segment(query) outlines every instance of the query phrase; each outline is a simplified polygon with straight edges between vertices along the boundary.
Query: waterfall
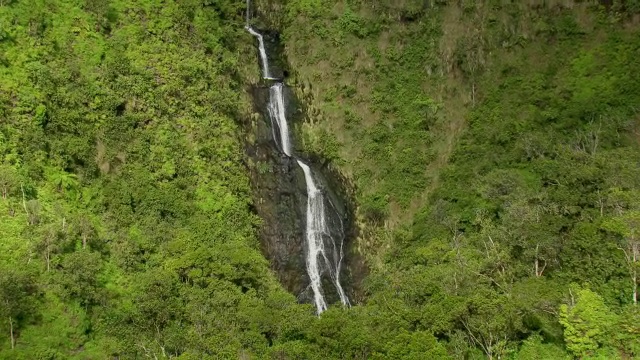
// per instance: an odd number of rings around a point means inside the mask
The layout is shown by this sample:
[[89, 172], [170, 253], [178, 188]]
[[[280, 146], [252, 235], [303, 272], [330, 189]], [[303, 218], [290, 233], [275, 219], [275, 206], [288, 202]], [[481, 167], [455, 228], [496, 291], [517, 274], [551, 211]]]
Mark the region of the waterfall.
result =
[[[279, 82], [270, 87], [270, 94], [268, 106], [268, 111], [274, 125], [271, 127], [275, 130], [276, 126], [279, 130], [279, 138], [282, 152], [291, 158], [291, 146], [289, 136], [288, 126], [286, 118], [286, 109], [284, 103], [283, 84]], [[274, 133], [274, 139], [278, 139]]]
[[324, 196], [323, 192], [316, 184], [312, 170], [308, 164], [293, 154], [286, 115], [286, 109], [284, 83], [276, 78], [271, 77], [263, 36], [249, 25], [249, 0], [247, 0], [246, 30], [258, 39], [259, 50], [264, 80], [277, 80], [269, 89], [269, 100], [267, 108], [272, 125], [274, 140], [284, 155], [295, 160], [304, 173], [307, 193], [305, 238], [306, 252], [306, 268], [310, 281], [310, 287], [313, 292], [313, 301], [319, 314], [326, 310], [327, 306], [322, 285], [322, 275], [327, 273], [336, 290], [341, 302], [345, 305], [350, 306], [348, 298], [340, 283], [340, 273], [343, 256], [343, 223], [339, 224], [339, 231], [342, 237], [333, 235], [328, 213], [324, 203], [328, 201]]
[[248, 29], [250, 25], [250, 21], [251, 15], [250, 10], [251, 4], [250, 0], [246, 0], [246, 11], [245, 16], [246, 14], [245, 21], [245, 28]]
[[[310, 167], [300, 160], [296, 160], [298, 164], [304, 172], [308, 196], [306, 218], [306, 229], [305, 233], [307, 242], [307, 270], [311, 283], [311, 287], [314, 293], [314, 302], [319, 314], [326, 309], [326, 305], [322, 291], [320, 265], [320, 260], [324, 260], [342, 303], [346, 305], [350, 305], [348, 299], [339, 281], [340, 266], [342, 258], [342, 249], [338, 252], [335, 248], [335, 242], [331, 235], [327, 222], [324, 204], [325, 201], [323, 193], [316, 187]], [[334, 247], [333, 252], [334, 256], [333, 263], [329, 259], [325, 250], [325, 238], [328, 238], [330, 244]]]
[[259, 53], [261, 61], [262, 66], [263, 78], [270, 80], [276, 80], [275, 78], [271, 77], [269, 68], [268, 64], [268, 60], [266, 50], [264, 43], [264, 39], [262, 35], [256, 31], [247, 23], [245, 27], [248, 31], [248, 32], [254, 36], [258, 39], [259, 47]]

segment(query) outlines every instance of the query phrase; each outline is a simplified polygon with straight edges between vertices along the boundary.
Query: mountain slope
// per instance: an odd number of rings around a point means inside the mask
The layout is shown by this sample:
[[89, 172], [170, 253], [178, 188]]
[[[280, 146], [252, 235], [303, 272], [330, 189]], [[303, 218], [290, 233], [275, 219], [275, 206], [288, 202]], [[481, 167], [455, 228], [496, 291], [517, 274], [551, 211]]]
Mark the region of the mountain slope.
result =
[[[635, 218], [638, 207], [638, 149], [637, 134], [640, 85], [637, 59], [640, 54], [638, 5], [634, 2], [606, 5], [590, 2], [527, 2], [511, 5], [496, 1], [466, 2], [429, 2], [289, 1], [281, 3], [263, 2], [265, 21], [282, 30], [286, 53], [301, 93], [310, 103], [308, 121], [297, 129], [305, 136], [307, 149], [333, 159], [333, 165], [351, 178], [356, 188], [362, 234], [358, 244], [373, 270], [366, 288], [366, 308], [375, 309], [381, 319], [397, 319], [393, 329], [432, 333], [446, 345], [450, 355], [500, 357], [519, 351], [535, 358], [562, 357], [563, 349], [575, 356], [623, 357], [636, 354], [640, 332], [628, 323], [639, 316], [634, 301], [637, 284], [637, 247]], [[603, 312], [602, 317], [582, 312], [584, 307]], [[595, 334], [586, 334], [579, 324], [597, 329]], [[554, 355], [534, 355], [550, 350]]]
[[[3, 191], [0, 207], [2, 227], [0, 273], [1, 288], [0, 359], [174, 357], [182, 354], [183, 358], [232, 357], [245, 353], [263, 354], [281, 322], [296, 314], [294, 297], [285, 293], [269, 271], [268, 264], [259, 251], [255, 230], [259, 221], [250, 211], [250, 190], [238, 121], [249, 106], [240, 80], [240, 51], [253, 54], [251, 37], [243, 31], [240, 15], [242, 8], [229, 1], [205, 6], [202, 2], [104, 1], [13, 1], [0, 5], [0, 73], [0, 174]], [[299, 318], [313, 317], [311, 307], [300, 307]]]

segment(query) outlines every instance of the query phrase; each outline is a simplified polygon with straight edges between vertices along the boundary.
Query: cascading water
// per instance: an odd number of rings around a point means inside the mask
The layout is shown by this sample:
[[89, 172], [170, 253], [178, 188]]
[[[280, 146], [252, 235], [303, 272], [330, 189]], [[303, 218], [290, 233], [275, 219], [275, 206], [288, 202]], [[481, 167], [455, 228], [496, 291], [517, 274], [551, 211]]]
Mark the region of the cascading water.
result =
[[281, 145], [281, 149], [284, 154], [291, 157], [291, 146], [289, 136], [288, 126], [286, 118], [286, 110], [284, 102], [283, 83], [278, 82], [270, 87], [269, 98], [268, 111], [273, 124], [272, 128], [274, 129], [274, 139], [278, 139], [275, 133], [275, 128], [277, 127], [279, 131], [279, 144]]
[[[311, 285], [314, 295], [314, 302], [319, 313], [326, 310], [327, 306], [323, 296], [321, 281], [320, 263], [323, 259], [327, 267], [329, 274], [335, 285], [341, 301], [344, 305], [349, 305], [348, 299], [340, 284], [339, 279], [340, 268], [342, 253], [342, 248], [338, 253], [327, 223], [325, 207], [324, 204], [325, 200], [321, 191], [316, 187], [311, 170], [303, 161], [297, 160], [298, 165], [302, 168], [305, 176], [308, 197], [307, 202], [306, 222], [307, 260], [307, 271], [311, 281]], [[334, 247], [333, 252], [334, 256], [333, 263], [329, 258], [325, 249], [325, 240]]]
[[271, 77], [269, 68], [268, 64], [268, 60], [263, 36], [259, 33], [254, 30], [251, 26], [247, 24], [245, 28], [254, 36], [258, 39], [259, 45], [259, 52], [261, 60], [262, 65], [263, 77], [269, 80], [276, 80], [275, 78]]
[[245, 27], [258, 41], [263, 78], [267, 80], [276, 80], [269, 90], [269, 100], [267, 108], [272, 123], [273, 137], [283, 154], [295, 160], [304, 173], [307, 195], [305, 241], [306, 247], [306, 268], [313, 294], [313, 301], [319, 314], [328, 309], [322, 285], [322, 275], [327, 273], [335, 288], [341, 302], [345, 305], [350, 306], [348, 298], [340, 282], [340, 274], [343, 255], [343, 230], [340, 222], [338, 232], [341, 236], [336, 236], [328, 219], [327, 207], [325, 205], [328, 201], [321, 190], [316, 184], [312, 170], [304, 161], [293, 154], [286, 115], [285, 91], [285, 84], [271, 75], [263, 36], [249, 25], [249, 1], [247, 1], [247, 22]]

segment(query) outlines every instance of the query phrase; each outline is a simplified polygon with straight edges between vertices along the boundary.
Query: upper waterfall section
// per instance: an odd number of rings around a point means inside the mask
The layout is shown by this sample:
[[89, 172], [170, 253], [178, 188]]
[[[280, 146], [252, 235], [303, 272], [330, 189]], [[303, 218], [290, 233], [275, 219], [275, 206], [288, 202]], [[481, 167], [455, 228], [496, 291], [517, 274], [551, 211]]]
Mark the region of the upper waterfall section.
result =
[[247, 23], [245, 27], [250, 34], [257, 38], [259, 45], [259, 52], [262, 69], [263, 78], [269, 80], [279, 80], [272, 76], [270, 72], [269, 63], [263, 35], [256, 31]]

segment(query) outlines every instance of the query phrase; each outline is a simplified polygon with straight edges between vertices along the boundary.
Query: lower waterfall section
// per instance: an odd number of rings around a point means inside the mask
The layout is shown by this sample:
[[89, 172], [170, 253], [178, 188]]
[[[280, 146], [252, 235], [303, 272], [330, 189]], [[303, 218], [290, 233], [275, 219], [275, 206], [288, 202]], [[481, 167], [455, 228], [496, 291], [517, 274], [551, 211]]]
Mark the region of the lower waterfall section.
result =
[[[252, 178], [257, 191], [256, 211], [266, 223], [261, 232], [264, 251], [287, 289], [298, 295], [299, 301], [314, 303], [318, 315], [326, 310], [329, 303], [338, 302], [350, 307], [350, 302], [341, 282], [344, 277], [345, 243], [351, 222], [347, 211], [326, 180], [313, 164], [294, 151], [294, 142], [290, 134], [290, 121], [293, 99], [283, 80], [277, 80], [271, 77], [267, 40], [264, 35], [247, 24], [246, 29], [257, 39], [259, 60], [262, 69], [264, 86], [255, 87], [256, 108], [269, 120], [270, 132], [258, 125], [257, 142], [249, 151], [251, 158], [261, 163], [258, 168], [266, 171], [253, 171]], [[271, 186], [266, 183], [272, 181]]]
[[[331, 232], [327, 217], [327, 211], [325, 207], [325, 200], [321, 191], [316, 187], [311, 170], [304, 162], [297, 160], [297, 162], [304, 172], [307, 191], [306, 231], [307, 253], [306, 260], [308, 273], [314, 295], [314, 302], [319, 313], [327, 309], [321, 282], [321, 276], [323, 268], [329, 275], [335, 286], [341, 302], [345, 305], [351, 305], [340, 283], [340, 273], [343, 256], [344, 233], [339, 233], [337, 237]], [[342, 230], [343, 224], [337, 224]]]

